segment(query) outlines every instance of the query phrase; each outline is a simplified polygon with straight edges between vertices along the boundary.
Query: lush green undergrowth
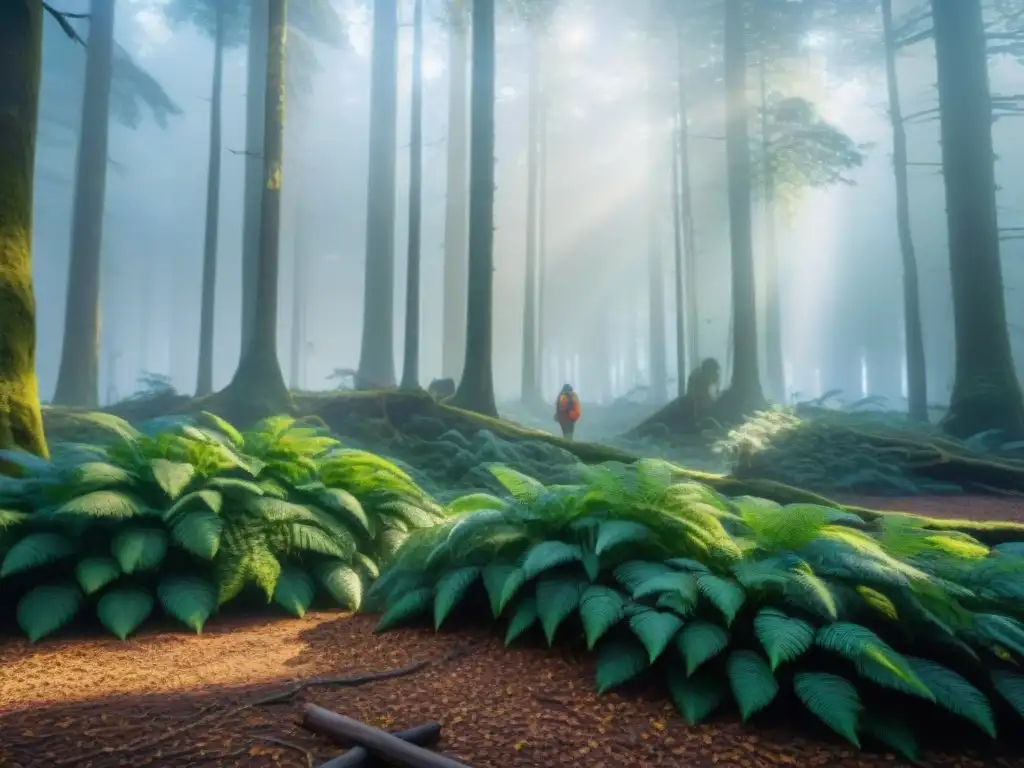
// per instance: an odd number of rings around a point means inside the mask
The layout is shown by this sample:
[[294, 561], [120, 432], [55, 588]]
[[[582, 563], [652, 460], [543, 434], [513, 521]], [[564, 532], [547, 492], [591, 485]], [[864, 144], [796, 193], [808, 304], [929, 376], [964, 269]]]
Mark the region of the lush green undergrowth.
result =
[[679, 711], [691, 722], [699, 722], [732, 700], [745, 721], [763, 711], [798, 705], [857, 746], [867, 739], [915, 759], [919, 740], [937, 723], [940, 734], [963, 729], [990, 738], [1019, 729], [1024, 710], [1024, 677], [1018, 665], [1024, 657], [1024, 542], [989, 548], [966, 534], [925, 529], [923, 520], [895, 515], [870, 522], [844, 511], [809, 504], [784, 506], [751, 497], [727, 499], [699, 484], [673, 482], [672, 466], [647, 459], [631, 467], [611, 465], [586, 469], [582, 483], [550, 487], [505, 467], [492, 470], [511, 495], [472, 494], [450, 504], [455, 519], [412, 535], [369, 593], [364, 609], [382, 611], [379, 631], [427, 619], [438, 629], [456, 612], [468, 618], [485, 614], [504, 624], [506, 645], [529, 634], [584, 643], [596, 653], [596, 686], [603, 692], [647, 675], [663, 683]]
[[124, 639], [158, 609], [198, 632], [219, 607], [232, 600], [254, 598], [275, 603], [291, 614], [302, 616], [319, 594], [325, 601], [358, 609], [365, 589], [411, 530], [441, 520], [444, 512], [402, 469], [374, 454], [345, 448], [321, 429], [280, 417], [266, 420], [244, 433], [212, 414], [203, 414], [195, 424], [173, 419], [156, 420], [140, 430], [107, 413], [80, 416], [113, 435], [104, 445], [58, 444], [51, 462], [17, 451], [0, 451], [0, 459], [21, 469], [20, 478], [0, 477], [0, 605], [15, 606], [13, 618], [32, 641], [46, 636], [89, 611], [113, 634]]
[[[768, 479], [823, 493], [847, 492], [896, 495], [953, 494], [1005, 485], [1024, 485], [1024, 442], [1003, 441], [993, 430], [962, 441], [945, 436], [937, 426], [910, 422], [904, 415], [885, 411], [839, 409], [805, 406], [784, 408], [778, 407], [755, 414], [740, 426], [727, 432], [715, 443], [714, 450], [726, 460], [730, 472], [739, 477]], [[968, 462], [997, 462], [1008, 467], [1001, 482], [995, 482], [985, 473], [964, 468]], [[948, 470], [954, 464], [960, 464], [956, 473]]]

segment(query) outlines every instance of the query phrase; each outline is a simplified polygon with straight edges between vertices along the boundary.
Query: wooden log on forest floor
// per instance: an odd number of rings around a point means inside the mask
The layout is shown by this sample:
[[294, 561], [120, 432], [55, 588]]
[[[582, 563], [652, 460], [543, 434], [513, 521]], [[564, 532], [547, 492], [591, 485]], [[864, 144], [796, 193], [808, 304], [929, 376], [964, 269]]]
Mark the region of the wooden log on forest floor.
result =
[[416, 745], [408, 743], [393, 735], [381, 730], [313, 704], [306, 704], [304, 710], [303, 727], [318, 733], [330, 732], [350, 743], [356, 744], [402, 768], [471, 768], [464, 764]]
[[[319, 768], [369, 768], [377, 764], [370, 752], [363, 746], [354, 746], [345, 753], [322, 764]], [[411, 729], [391, 734], [395, 737], [409, 743], [422, 747], [435, 745], [440, 739], [441, 726], [434, 722], [428, 722]], [[331, 728], [320, 732], [320, 734], [339, 741], [344, 741], [344, 737]], [[318, 721], [317, 726], [326, 724]]]

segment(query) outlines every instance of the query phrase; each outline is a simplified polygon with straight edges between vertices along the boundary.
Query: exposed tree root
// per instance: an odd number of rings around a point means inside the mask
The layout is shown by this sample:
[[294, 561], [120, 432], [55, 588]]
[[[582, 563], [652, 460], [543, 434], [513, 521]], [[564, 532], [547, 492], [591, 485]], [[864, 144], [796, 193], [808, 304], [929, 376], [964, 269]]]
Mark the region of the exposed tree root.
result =
[[251, 701], [246, 707], [263, 706], [289, 702], [300, 692], [311, 686], [355, 687], [369, 683], [398, 678], [410, 675], [420, 671], [431, 665], [430, 661], [424, 661], [403, 668], [361, 676], [349, 677], [320, 677], [310, 678], [299, 682], [285, 690]]

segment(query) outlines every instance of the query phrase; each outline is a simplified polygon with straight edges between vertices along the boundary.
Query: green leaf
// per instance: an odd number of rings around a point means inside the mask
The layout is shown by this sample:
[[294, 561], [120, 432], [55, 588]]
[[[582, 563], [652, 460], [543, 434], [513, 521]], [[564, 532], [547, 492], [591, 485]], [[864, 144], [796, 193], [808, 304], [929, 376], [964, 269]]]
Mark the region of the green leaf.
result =
[[675, 637], [676, 646], [685, 662], [687, 676], [691, 675], [703, 664], [720, 653], [729, 645], [729, 633], [721, 627], [708, 621], [698, 619], [687, 624]]
[[52, 563], [72, 555], [76, 550], [75, 542], [69, 538], [59, 534], [47, 532], [28, 533], [14, 543], [6, 553], [0, 566], [0, 578]]
[[917, 763], [919, 758], [919, 751], [916, 737], [907, 720], [898, 712], [890, 708], [881, 713], [877, 713], [867, 710], [861, 713], [860, 724], [860, 732], [867, 735], [885, 747], [902, 756], [911, 763]]
[[243, 500], [252, 496], [257, 496], [262, 497], [264, 493], [257, 483], [236, 478], [220, 477], [214, 477], [208, 481], [204, 490], [215, 491], [233, 498], [237, 500]]
[[567, 618], [578, 608], [585, 585], [581, 581], [566, 579], [545, 579], [538, 582], [536, 590], [537, 611], [549, 646], [553, 644], [555, 635], [559, 626]]
[[315, 596], [315, 584], [311, 576], [304, 570], [295, 566], [284, 566], [276, 585], [273, 598], [275, 602], [291, 614], [297, 617], [302, 618], [312, 603]]
[[369, 536], [374, 535], [374, 528], [358, 498], [345, 489], [336, 487], [325, 487], [319, 491], [315, 495], [320, 504], [340, 518], [347, 525]]
[[898, 613], [895, 605], [887, 596], [876, 590], [866, 586], [856, 586], [855, 590], [869, 607], [881, 615], [890, 620], [895, 621], [899, 619]]
[[742, 587], [735, 580], [727, 579], [710, 574], [700, 574], [696, 577], [700, 591], [725, 617], [727, 626], [732, 623], [745, 600], [746, 594]]
[[994, 688], [1013, 709], [1018, 715], [1024, 718], [1024, 675], [1001, 670], [990, 671], [990, 678]]
[[176, 462], [161, 458], [150, 460], [149, 465], [155, 481], [171, 501], [176, 500], [196, 475], [196, 469], [192, 464], [184, 462]]
[[815, 630], [811, 625], [801, 619], [791, 618], [781, 611], [773, 608], [763, 608], [754, 619], [754, 628], [756, 636], [766, 652], [772, 670], [777, 669], [780, 664], [797, 658], [807, 651], [814, 642]]
[[540, 482], [524, 474], [503, 465], [490, 465], [488, 469], [505, 489], [518, 501], [526, 503], [533, 503], [547, 492], [547, 488]]
[[423, 587], [408, 592], [394, 602], [383, 615], [375, 628], [375, 632], [384, 632], [400, 625], [410, 623], [429, 611], [433, 602], [433, 588]]
[[692, 574], [679, 572], [669, 572], [660, 574], [644, 581], [633, 592], [633, 597], [638, 600], [651, 595], [667, 592], [677, 593], [684, 601], [688, 601], [692, 605], [696, 605], [698, 598], [698, 587], [696, 578]]
[[607, 638], [598, 645], [596, 658], [595, 679], [597, 693], [602, 694], [631, 680], [648, 668], [649, 664], [647, 650], [638, 642], [622, 638]]
[[582, 561], [583, 554], [580, 547], [556, 540], [542, 542], [533, 547], [527, 554], [521, 566], [526, 580], [531, 580], [543, 572], [564, 564]]
[[78, 562], [75, 569], [77, 581], [86, 595], [92, 595], [120, 577], [121, 571], [116, 561], [107, 557], [87, 557]]
[[710, 573], [710, 569], [702, 563], [694, 559], [681, 557], [677, 558], [672, 558], [665, 561], [665, 565], [677, 570], [693, 573]]
[[775, 699], [779, 691], [779, 686], [773, 674], [772, 670], [759, 654], [748, 650], [738, 650], [731, 653], [725, 663], [731, 689], [740, 711], [741, 717], [744, 722], [752, 716], [766, 707]]
[[698, 724], [719, 707], [726, 697], [728, 691], [719, 677], [701, 672], [691, 677], [683, 674], [677, 667], [671, 667], [668, 672], [668, 679], [670, 695], [675, 707], [690, 725]]
[[651, 534], [650, 529], [643, 525], [635, 522], [624, 520], [610, 520], [600, 524], [594, 550], [598, 556], [611, 549], [625, 543], [632, 543], [646, 540]]
[[66, 625], [77, 613], [82, 603], [82, 594], [77, 585], [69, 582], [59, 584], [35, 587], [22, 596], [17, 607], [16, 616], [19, 627], [24, 631], [30, 642], [36, 642]]
[[104, 593], [97, 605], [97, 615], [103, 625], [120, 640], [124, 640], [148, 618], [154, 606], [153, 596], [140, 588], [126, 587], [113, 589]]
[[223, 527], [223, 519], [218, 515], [206, 509], [201, 509], [189, 513], [179, 518], [171, 527], [171, 535], [174, 541], [190, 552], [202, 558], [210, 560], [214, 558], [219, 548]]
[[835, 622], [819, 629], [815, 637], [815, 644], [843, 656], [854, 662], [859, 674], [877, 684], [934, 701], [934, 697], [919, 679], [907, 659], [894, 650], [871, 630], [860, 625], [848, 622]]
[[623, 596], [617, 591], [611, 588], [600, 585], [590, 585], [584, 592], [580, 600], [579, 611], [586, 638], [588, 649], [592, 650], [597, 642], [610, 628], [623, 619], [625, 602]]
[[906, 656], [906, 660], [917, 677], [932, 694], [935, 702], [949, 711], [970, 721], [992, 738], [996, 738], [996, 730], [993, 712], [985, 695], [960, 675], [933, 661], [914, 657]]
[[149, 513], [148, 507], [138, 498], [131, 494], [113, 490], [98, 490], [78, 496], [61, 505], [54, 511], [54, 515], [73, 515], [96, 519], [126, 519], [132, 517], [145, 515]]
[[449, 571], [439, 578], [435, 587], [434, 608], [434, 622], [435, 630], [439, 628], [454, 607], [463, 597], [481, 574], [481, 568], [474, 566], [467, 566]]
[[859, 748], [860, 742], [857, 733], [861, 713], [863, 709], [859, 696], [853, 684], [840, 676], [828, 673], [796, 673], [794, 680], [794, 691], [806, 708], [833, 730]]
[[695, 603], [689, 601], [678, 592], [662, 592], [659, 596], [656, 602], [656, 607], [671, 610], [681, 617], [685, 618], [691, 616], [694, 612], [696, 608]]
[[[218, 605], [223, 605], [237, 596], [248, 582], [253, 582], [265, 593], [268, 604], [272, 599], [281, 570], [280, 563], [261, 538], [237, 540], [237, 536], [232, 536], [216, 561], [218, 592]], [[230, 530], [225, 532], [226, 539], [231, 534]]]
[[[485, 566], [482, 573], [482, 578], [494, 618], [499, 617], [510, 599], [515, 596], [515, 591], [525, 583], [525, 576], [517, 566], [507, 563], [493, 561]], [[510, 587], [510, 592], [506, 597], [505, 592], [506, 585]]]
[[340, 561], [331, 561], [318, 569], [318, 575], [321, 583], [329, 594], [340, 604], [353, 611], [358, 611], [362, 603], [363, 595], [363, 584], [358, 572], [348, 565]]
[[657, 576], [672, 572], [672, 569], [661, 563], [635, 560], [623, 563], [615, 568], [613, 574], [615, 579], [632, 594], [644, 582]]
[[204, 625], [217, 608], [217, 590], [214, 585], [201, 578], [189, 576], [168, 576], [160, 579], [157, 589], [157, 596], [165, 612], [177, 619], [197, 633], [201, 633]]
[[649, 655], [649, 661], [652, 665], [662, 653], [683, 626], [683, 620], [673, 613], [646, 610], [630, 617], [629, 621], [631, 629], [644, 646]]
[[124, 573], [129, 574], [139, 571], [153, 570], [162, 562], [167, 550], [167, 538], [165, 533], [158, 529], [131, 528], [121, 532], [111, 541], [111, 551]]
[[209, 427], [223, 434], [236, 449], [242, 449], [244, 445], [244, 439], [241, 433], [237, 429], [224, 419], [210, 412], [205, 411], [201, 411], [199, 415], [201, 421], [206, 422]]
[[68, 485], [80, 494], [83, 492], [108, 488], [119, 485], [133, 485], [136, 479], [135, 475], [120, 466], [100, 461], [91, 461], [78, 464], [68, 472]]
[[538, 621], [538, 616], [536, 599], [534, 595], [525, 595], [518, 601], [509, 622], [504, 640], [504, 646], [509, 646]]

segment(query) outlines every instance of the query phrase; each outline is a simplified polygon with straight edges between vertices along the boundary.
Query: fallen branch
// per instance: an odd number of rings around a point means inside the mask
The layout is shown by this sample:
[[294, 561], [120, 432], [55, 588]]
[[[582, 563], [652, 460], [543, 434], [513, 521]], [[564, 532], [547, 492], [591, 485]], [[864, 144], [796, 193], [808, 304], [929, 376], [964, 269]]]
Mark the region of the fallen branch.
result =
[[307, 768], [313, 768], [313, 757], [310, 751], [299, 745], [286, 740], [271, 736], [260, 735], [256, 738], [302, 753], [305, 759]]
[[[437, 723], [432, 722], [423, 724], [414, 728], [392, 734], [396, 738], [420, 746], [433, 746], [440, 740], [441, 726]], [[373, 765], [371, 753], [363, 746], [354, 746], [343, 754], [321, 765], [320, 768], [368, 768]], [[332, 729], [327, 727], [327, 723], [318, 723], [327, 729], [320, 734], [343, 742], [343, 737]]]
[[308, 687], [320, 685], [342, 687], [354, 687], [374, 682], [398, 678], [410, 675], [420, 671], [430, 665], [431, 661], [423, 661], [403, 668], [365, 675], [350, 677], [318, 677], [302, 680], [285, 690], [250, 702], [248, 707], [262, 706], [290, 701], [294, 696]]
[[395, 765], [405, 768], [470, 768], [464, 764], [447, 757], [406, 742], [391, 734], [313, 704], [306, 704], [303, 725], [311, 730], [319, 731], [328, 728], [341, 735], [347, 740], [364, 747]]

